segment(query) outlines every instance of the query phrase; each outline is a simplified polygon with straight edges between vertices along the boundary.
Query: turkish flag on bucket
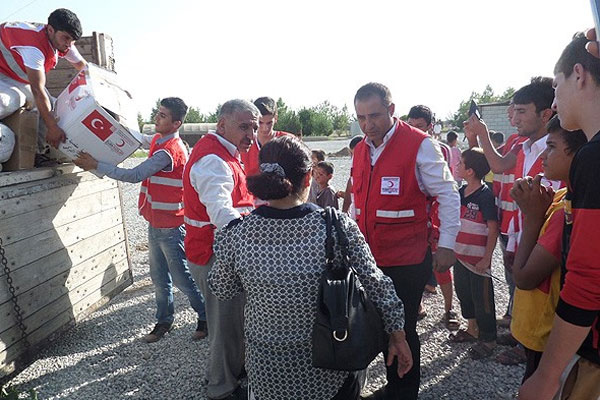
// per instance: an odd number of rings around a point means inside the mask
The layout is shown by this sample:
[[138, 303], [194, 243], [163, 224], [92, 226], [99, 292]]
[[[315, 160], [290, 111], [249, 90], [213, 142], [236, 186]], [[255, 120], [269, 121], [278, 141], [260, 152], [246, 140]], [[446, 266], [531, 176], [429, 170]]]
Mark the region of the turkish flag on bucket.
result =
[[94, 110], [81, 122], [93, 133], [104, 142], [113, 132], [113, 126], [98, 110]]

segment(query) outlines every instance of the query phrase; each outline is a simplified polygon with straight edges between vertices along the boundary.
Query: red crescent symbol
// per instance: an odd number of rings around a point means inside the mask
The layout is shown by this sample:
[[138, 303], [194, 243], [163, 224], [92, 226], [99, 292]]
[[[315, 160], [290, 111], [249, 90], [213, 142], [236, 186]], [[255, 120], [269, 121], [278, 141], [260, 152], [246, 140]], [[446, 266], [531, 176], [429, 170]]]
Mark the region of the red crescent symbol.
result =
[[116, 146], [120, 148], [124, 146], [125, 144], [124, 140], [121, 139], [120, 142], [122, 143], [117, 143]]
[[389, 182], [388, 180], [388, 187], [392, 188], [393, 186], [394, 188], [394, 182], [390, 180]]
[[99, 118], [94, 118], [91, 122], [91, 126], [96, 129], [103, 129], [104, 125], [102, 121], [103, 120], [97, 119]]

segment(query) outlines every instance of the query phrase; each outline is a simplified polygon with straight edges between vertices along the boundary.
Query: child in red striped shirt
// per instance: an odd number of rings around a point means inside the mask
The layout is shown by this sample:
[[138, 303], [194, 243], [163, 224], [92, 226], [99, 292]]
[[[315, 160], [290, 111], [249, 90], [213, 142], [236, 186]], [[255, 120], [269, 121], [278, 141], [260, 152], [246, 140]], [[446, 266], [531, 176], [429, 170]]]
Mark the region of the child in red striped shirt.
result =
[[480, 359], [492, 355], [496, 342], [496, 319], [493, 286], [490, 272], [491, 262], [498, 235], [497, 211], [494, 196], [488, 186], [483, 183], [483, 178], [491, 170], [481, 148], [472, 148], [462, 153], [460, 162], [457, 167], [457, 174], [468, 183], [459, 190], [461, 198], [461, 227], [456, 239], [455, 250], [457, 261], [454, 267], [455, 289], [460, 302], [462, 315], [468, 322], [468, 328], [451, 337], [452, 342], [478, 342], [468, 351], [473, 359]]

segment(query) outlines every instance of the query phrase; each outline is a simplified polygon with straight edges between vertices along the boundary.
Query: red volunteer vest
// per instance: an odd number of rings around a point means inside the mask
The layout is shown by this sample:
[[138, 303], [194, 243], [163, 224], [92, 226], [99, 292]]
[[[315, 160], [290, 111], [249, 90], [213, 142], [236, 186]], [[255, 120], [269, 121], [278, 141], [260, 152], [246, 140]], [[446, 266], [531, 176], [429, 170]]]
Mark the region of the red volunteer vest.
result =
[[22, 83], [28, 84], [29, 83], [26, 73], [26, 68], [22, 58], [18, 52], [12, 47], [21, 46], [28, 46], [37, 48], [41, 51], [45, 58], [45, 63], [44, 68], [46, 73], [56, 66], [57, 60], [57, 54], [62, 57], [66, 54], [61, 52], [57, 53], [52, 46], [48, 39], [46, 25], [34, 23], [17, 22], [0, 24], [0, 73]]
[[[243, 162], [246, 175], [247, 176], [255, 175], [259, 173], [259, 149], [257, 140], [256, 139], [248, 151], [248, 152], [240, 154], [242, 162]], [[274, 136], [275, 138], [288, 135], [293, 136], [292, 134], [287, 132], [281, 131], [275, 131]]]
[[[517, 155], [515, 179], [521, 178], [525, 176], [530, 176], [534, 177], [538, 174], [543, 173], [542, 160], [539, 156], [534, 163], [527, 172], [523, 175], [523, 171], [525, 159], [525, 155], [522, 148]], [[520, 225], [518, 216], [519, 210], [517, 204], [513, 200], [514, 206], [514, 211], [506, 213], [513, 219], [514, 231], [516, 232], [520, 232]]]
[[152, 140], [149, 153], [149, 158], [158, 151], [166, 151], [172, 159], [172, 169], [168, 171], [160, 171], [143, 181], [141, 186], [138, 204], [139, 213], [155, 228], [175, 228], [183, 224], [184, 215], [183, 188], [182, 176], [187, 159], [187, 152], [179, 136], [172, 138], [161, 144], [156, 144], [161, 135], [156, 134]]
[[[516, 171], [522, 171], [522, 164], [520, 170], [516, 165], [512, 169], [506, 170], [503, 174], [494, 174], [494, 185], [493, 189], [494, 193], [497, 197], [496, 202], [499, 211], [500, 221], [500, 232], [507, 235], [510, 221], [516, 212], [516, 205], [510, 195], [510, 190], [512, 189], [516, 174], [520, 176], [521, 172], [516, 173]], [[517, 134], [513, 134], [507, 140], [502, 152], [504, 156], [519, 147], [528, 138], [520, 136]], [[519, 154], [523, 153], [519, 149]]]
[[197, 193], [190, 180], [190, 169], [198, 160], [207, 155], [214, 154], [224, 160], [232, 171], [234, 182], [234, 188], [231, 194], [233, 205], [241, 214], [248, 214], [253, 209], [253, 198], [247, 189], [246, 182], [246, 176], [239, 160], [231, 155], [228, 150], [224, 147], [214, 135], [209, 134], [202, 137], [195, 145], [185, 168], [183, 177], [185, 210], [184, 222], [186, 227], [185, 246], [186, 257], [191, 262], [198, 265], [203, 265], [207, 264], [213, 253], [214, 234], [215, 226], [211, 224], [206, 208], [200, 201]]
[[356, 217], [358, 225], [371, 249], [378, 266], [383, 267], [419, 264], [424, 260], [428, 247], [428, 228], [427, 197], [419, 188], [415, 173], [417, 152], [423, 140], [429, 136], [401, 121], [397, 121], [397, 127], [374, 166], [372, 168], [369, 148], [364, 139], [355, 148], [352, 171], [353, 191], [356, 208]]

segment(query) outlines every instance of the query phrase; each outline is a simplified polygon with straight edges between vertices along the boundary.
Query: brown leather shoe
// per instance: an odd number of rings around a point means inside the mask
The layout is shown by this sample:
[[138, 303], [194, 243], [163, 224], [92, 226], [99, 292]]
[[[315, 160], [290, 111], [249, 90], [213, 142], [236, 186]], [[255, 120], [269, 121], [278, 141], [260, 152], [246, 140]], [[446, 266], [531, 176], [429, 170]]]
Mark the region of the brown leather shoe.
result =
[[143, 340], [148, 343], [153, 343], [158, 341], [168, 332], [172, 331], [172, 324], [164, 323], [157, 323], [151, 332], [143, 337]]
[[201, 321], [203, 320], [198, 319], [197, 327], [195, 331], [192, 336], [192, 340], [196, 341], [201, 340], [207, 337], [208, 335], [207, 325], [206, 321]]

